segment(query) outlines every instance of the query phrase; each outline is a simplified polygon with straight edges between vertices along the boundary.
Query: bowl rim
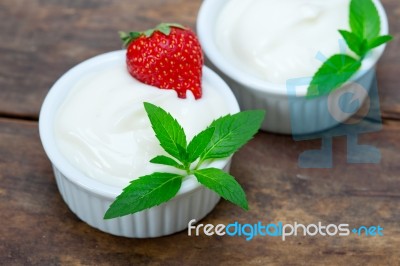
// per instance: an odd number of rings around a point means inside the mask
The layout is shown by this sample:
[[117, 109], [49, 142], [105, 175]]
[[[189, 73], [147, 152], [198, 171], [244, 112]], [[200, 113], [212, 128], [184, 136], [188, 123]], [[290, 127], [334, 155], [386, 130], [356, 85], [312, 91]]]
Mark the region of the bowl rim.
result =
[[[203, 49], [207, 57], [220, 71], [231, 79], [249, 89], [256, 92], [266, 94], [278, 96], [287, 96], [288, 94], [286, 84], [279, 84], [266, 81], [244, 72], [237, 68], [220, 53], [214, 41], [214, 33], [216, 17], [227, 0], [204, 0], [201, 5], [198, 14], [196, 24], [196, 28], [199, 39]], [[384, 51], [386, 44], [384, 44], [376, 48], [364, 58], [361, 69], [350, 79], [352, 81], [357, 80], [374, 67]], [[381, 34], [388, 34], [389, 30], [388, 19], [384, 8], [380, 0], [372, 0], [377, 8], [381, 19]], [[296, 93], [296, 98], [306, 98], [306, 90]]]
[[[75, 84], [82, 76], [92, 71], [96, 68], [101, 68], [106, 65], [115, 64], [125, 64], [125, 58], [126, 50], [118, 50], [101, 54], [88, 59], [76, 65], [63, 74], [53, 85], [46, 96], [42, 105], [39, 116], [39, 135], [45, 152], [53, 165], [70, 181], [82, 188], [92, 193], [112, 200], [121, 193], [122, 188], [105, 184], [98, 180], [91, 178], [75, 167], [65, 158], [57, 146], [54, 134], [54, 121], [59, 107], [72, 86], [71, 84]], [[229, 109], [230, 113], [238, 113], [240, 110], [237, 100], [228, 86], [214, 71], [205, 66], [203, 68], [203, 79], [215, 85], [214, 87], [222, 93]], [[188, 176], [183, 181], [180, 190], [174, 198], [194, 191], [198, 189], [202, 186], [194, 176]], [[224, 159], [211, 161], [210, 166], [222, 169], [231, 161], [229, 157]]]

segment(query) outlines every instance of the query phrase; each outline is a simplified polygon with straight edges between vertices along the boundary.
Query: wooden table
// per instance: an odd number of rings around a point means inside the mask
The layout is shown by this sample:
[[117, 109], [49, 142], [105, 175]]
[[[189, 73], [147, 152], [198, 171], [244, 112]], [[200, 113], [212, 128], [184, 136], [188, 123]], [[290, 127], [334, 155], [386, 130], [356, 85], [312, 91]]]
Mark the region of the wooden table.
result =
[[338, 265], [400, 265], [400, 70], [400, 4], [398, 0], [382, 0], [390, 18], [391, 33], [397, 38], [390, 43], [377, 68], [383, 125], [381, 131], [360, 136], [360, 142], [375, 146], [382, 152], [382, 159], [380, 164], [347, 164], [346, 159], [346, 140], [343, 136], [334, 140], [334, 167], [330, 169], [303, 169], [298, 167], [297, 160], [300, 152], [320, 146], [319, 140], [296, 142], [289, 136], [260, 133], [234, 157], [232, 171], [247, 192], [251, 209], [248, 213], [224, 201], [220, 202], [214, 211], [204, 219], [203, 223], [226, 224], [236, 221], [243, 223], [293, 222], [334, 224], [347, 223], [353, 226], [381, 225], [384, 229], [384, 237], [355, 236], [341, 237], [289, 237], [286, 241], [271, 237], [258, 237], [248, 242], [242, 237], [189, 237], [186, 231], [166, 237], [151, 239], [129, 239], [108, 235], [90, 227], [76, 217], [68, 208], [59, 195], [50, 165], [39, 140], [37, 120], [41, 104], [50, 87], [59, 76], [74, 65], [97, 54], [122, 48], [117, 35], [118, 30], [149, 28], [162, 21], [175, 21], [194, 27], [200, 0], [139, 0], [133, 1], [81, 0], [77, 1], [59, 0], [1, 0], [0, 5], [0, 229], [0, 265], [125, 265], [129, 264], [180, 265], [211, 265], [215, 264], [232, 265]]

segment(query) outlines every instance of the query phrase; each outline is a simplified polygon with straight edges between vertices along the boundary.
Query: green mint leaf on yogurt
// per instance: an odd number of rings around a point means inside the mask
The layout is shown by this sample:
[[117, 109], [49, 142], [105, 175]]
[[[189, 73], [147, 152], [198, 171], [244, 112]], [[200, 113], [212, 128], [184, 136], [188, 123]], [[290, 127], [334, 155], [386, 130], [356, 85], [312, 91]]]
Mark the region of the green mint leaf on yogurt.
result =
[[380, 19], [378, 11], [372, 0], [352, 0], [350, 3], [350, 15], [349, 19], [350, 23], [350, 27], [353, 33], [359, 37], [359, 39], [365, 39], [369, 40], [379, 36], [380, 32]]
[[346, 42], [349, 49], [353, 51], [356, 55], [361, 56], [359, 57], [364, 56], [368, 48], [366, 42], [361, 39], [355, 34], [352, 32], [351, 32], [344, 30], [339, 30], [340, 33]]
[[214, 127], [210, 127], [201, 132], [192, 139], [188, 146], [187, 151], [189, 155], [188, 161], [191, 163], [198, 159], [203, 152], [209, 144], [214, 134], [215, 129]]
[[151, 123], [152, 127], [161, 146], [166, 152], [175, 158], [181, 161], [185, 161], [185, 154], [183, 150], [186, 146], [186, 136], [184, 131], [182, 127], [172, 115], [168, 113], [161, 108], [150, 103], [144, 103], [144, 106]]
[[205, 169], [197, 170], [194, 173], [198, 181], [206, 187], [216, 192], [223, 198], [237, 205], [246, 210], [248, 210], [248, 204], [245, 193], [243, 189], [235, 179], [234, 177], [225, 172], [220, 169], [214, 168], [209, 168]]
[[388, 35], [382, 35], [384, 36], [379, 36], [368, 41], [368, 49], [371, 50], [379, 46], [392, 40], [393, 38], [392, 36]]
[[307, 97], [310, 98], [327, 94], [338, 88], [349, 80], [361, 67], [363, 60], [371, 50], [392, 40], [392, 36], [388, 35], [380, 36], [381, 24], [379, 13], [372, 0], [351, 0], [350, 5], [349, 19], [351, 31], [345, 30], [338, 30], [346, 42], [350, 50], [354, 52], [356, 56], [341, 54], [336, 54], [327, 59], [314, 75], [308, 88]]
[[248, 205], [245, 193], [235, 178], [222, 170], [211, 167], [207, 168], [203, 164], [208, 160], [229, 157], [252, 138], [257, 132], [260, 127], [265, 115], [265, 111], [247, 111], [222, 117], [214, 121], [205, 129], [199, 133], [187, 144], [186, 135], [183, 128], [175, 118], [160, 107], [149, 103], [143, 103], [153, 129], [161, 147], [174, 158], [163, 155], [159, 155], [149, 161], [152, 163], [165, 165], [171, 167], [172, 173], [162, 173], [158, 172], [144, 176], [132, 181], [115, 200], [104, 215], [104, 219], [110, 219], [135, 213], [159, 205], [172, 199], [178, 192], [184, 179], [191, 176], [204, 186], [212, 190], [225, 199], [248, 211]]
[[179, 174], [165, 173], [153, 173], [153, 174], [144, 176], [132, 181], [129, 186], [127, 186], [111, 205], [105, 214], [103, 219], [110, 219], [130, 214], [141, 211], [154, 206], [157, 206], [169, 200], [175, 196], [181, 187], [183, 177]]
[[320, 68], [315, 75], [310, 84], [308, 91], [308, 96], [310, 97], [322, 95], [326, 94], [345, 83], [350, 77], [354, 75], [361, 66], [361, 62], [357, 60], [350, 56], [342, 54], [334, 55], [328, 59], [326, 61]]
[[251, 111], [245, 111], [232, 115], [227, 115], [212, 122], [210, 126], [216, 128], [210, 142], [203, 152], [200, 158], [203, 161], [207, 159], [223, 158], [228, 157], [235, 152], [251, 139], [258, 130], [264, 118], [265, 112], [260, 110], [255, 110]]
[[164, 165], [171, 166], [182, 170], [186, 170], [185, 169], [184, 165], [183, 165], [179, 163], [175, 160], [174, 159], [167, 156], [161, 155], [160, 155], [150, 160], [151, 163]]

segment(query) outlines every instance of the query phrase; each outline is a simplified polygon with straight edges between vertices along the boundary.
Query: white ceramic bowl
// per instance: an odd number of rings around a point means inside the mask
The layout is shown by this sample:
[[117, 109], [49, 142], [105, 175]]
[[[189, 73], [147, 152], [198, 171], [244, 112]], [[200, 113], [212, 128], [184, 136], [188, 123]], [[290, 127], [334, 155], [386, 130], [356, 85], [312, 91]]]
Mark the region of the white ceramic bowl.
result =
[[[64, 200], [71, 210], [82, 220], [88, 224], [103, 231], [114, 235], [140, 238], [164, 236], [183, 230], [187, 227], [189, 221], [193, 219], [199, 220], [206, 216], [215, 206], [220, 198], [217, 194], [205, 188], [197, 182], [195, 177], [191, 176], [184, 180], [181, 188], [176, 196], [168, 202], [156, 207], [145, 210], [135, 214], [109, 220], [103, 220], [104, 213], [123, 189], [104, 184], [87, 176], [78, 169], [72, 166], [61, 153], [57, 146], [54, 134], [54, 124], [57, 111], [71, 88], [85, 75], [95, 70], [100, 69], [111, 64], [125, 64], [125, 51], [121, 50], [100, 55], [82, 62], [64, 74], [53, 86], [49, 92], [41, 108], [39, 123], [40, 137], [46, 153], [51, 161], [59, 190]], [[239, 106], [234, 96], [229, 88], [221, 78], [205, 66], [203, 72], [203, 79], [215, 85], [215, 87], [224, 97], [231, 113], [239, 113]], [[213, 162], [211, 166], [229, 171], [230, 165], [230, 158]]]
[[[376, 63], [384, 51], [385, 45], [376, 48], [363, 62], [362, 69], [351, 80], [361, 85], [368, 92], [360, 94], [359, 87], [355, 87], [350, 83], [346, 84], [333, 94], [306, 100], [306, 88], [311, 79], [297, 80], [289, 80], [287, 86], [267, 82], [247, 74], [238, 69], [220, 53], [214, 40], [217, 17], [228, 0], [203, 0], [197, 19], [197, 31], [203, 50], [215, 69], [225, 80], [233, 91], [242, 109], [266, 109], [266, 117], [261, 128], [267, 131], [288, 134], [306, 134], [321, 131], [332, 127], [346, 120], [355, 113], [342, 113], [339, 108], [328, 108], [328, 106], [337, 106], [340, 96], [347, 91], [357, 93], [359, 101], [363, 102], [366, 97], [374, 79]], [[374, 0], [381, 18], [381, 34], [388, 34], [388, 23], [386, 14], [380, 1]]]

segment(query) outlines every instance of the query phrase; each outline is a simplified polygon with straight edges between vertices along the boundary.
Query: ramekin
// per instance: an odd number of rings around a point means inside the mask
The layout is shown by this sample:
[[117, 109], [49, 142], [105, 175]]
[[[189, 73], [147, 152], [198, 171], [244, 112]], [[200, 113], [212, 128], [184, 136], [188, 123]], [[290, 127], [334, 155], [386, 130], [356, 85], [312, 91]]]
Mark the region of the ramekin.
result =
[[[183, 181], [182, 186], [177, 195], [169, 201], [163, 204], [131, 215], [104, 221], [103, 216], [110, 205], [121, 192], [122, 188], [114, 187], [100, 182], [87, 176], [82, 172], [70, 164], [57, 147], [54, 131], [54, 125], [57, 111], [71, 88], [85, 75], [103, 67], [113, 64], [125, 64], [125, 50], [120, 50], [103, 54], [84, 61], [65, 73], [53, 86], [46, 97], [41, 109], [39, 121], [40, 136], [44, 149], [52, 164], [58, 188], [62, 197], [71, 210], [83, 221], [91, 226], [108, 233], [119, 236], [139, 238], [156, 237], [172, 234], [187, 228], [189, 221], [193, 219], [199, 220], [206, 216], [213, 209], [220, 199], [219, 195], [199, 184], [194, 176], [189, 176]], [[203, 79], [215, 85], [216, 89], [223, 95], [231, 113], [239, 112], [239, 106], [233, 94], [225, 82], [209, 68], [203, 67]], [[230, 165], [230, 158], [220, 160], [215, 160], [210, 166], [229, 171]]]
[[[344, 113], [338, 108], [329, 109], [328, 106], [337, 106], [340, 96], [347, 92], [353, 93], [358, 89], [351, 85], [357, 83], [367, 91], [357, 99], [362, 103], [367, 96], [374, 79], [375, 71], [375, 65], [385, 49], [385, 45], [378, 47], [364, 59], [361, 70], [356, 73], [352, 79], [333, 94], [321, 96], [311, 99], [306, 99], [306, 88], [311, 79], [310, 77], [288, 80], [287, 84], [275, 84], [244, 73], [222, 55], [215, 42], [215, 27], [217, 19], [223, 7], [230, 0], [204, 0], [199, 11], [197, 21], [197, 32], [203, 49], [213, 68], [228, 84], [233, 91], [242, 109], [266, 109], [266, 117], [261, 128], [266, 131], [287, 134], [307, 134], [321, 131], [342, 123], [355, 113]], [[381, 34], [388, 34], [388, 20], [384, 9], [380, 1], [374, 0], [381, 18]]]

